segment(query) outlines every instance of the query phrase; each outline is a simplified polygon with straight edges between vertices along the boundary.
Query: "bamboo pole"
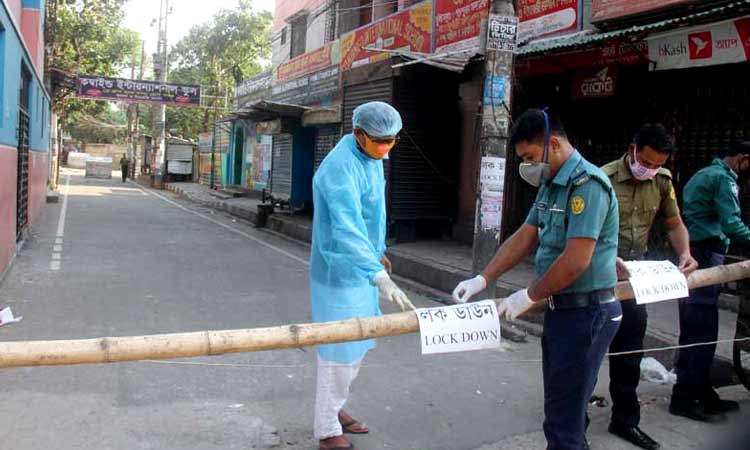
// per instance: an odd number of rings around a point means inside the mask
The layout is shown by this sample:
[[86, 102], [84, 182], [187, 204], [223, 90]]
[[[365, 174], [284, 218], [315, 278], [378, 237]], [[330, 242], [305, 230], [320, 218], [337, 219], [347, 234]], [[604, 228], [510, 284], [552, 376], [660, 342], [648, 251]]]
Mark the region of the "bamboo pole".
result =
[[[290, 325], [251, 329], [209, 331], [124, 337], [111, 337], [74, 340], [0, 342], [0, 367], [14, 367], [86, 364], [179, 358], [294, 348], [400, 335], [416, 332], [419, 328], [417, 315], [412, 311], [374, 317], [360, 318], [331, 322]], [[728, 282], [750, 277], [750, 260], [696, 271], [687, 279], [690, 289]], [[615, 289], [618, 300], [626, 300], [634, 298], [629, 282], [620, 282]]]

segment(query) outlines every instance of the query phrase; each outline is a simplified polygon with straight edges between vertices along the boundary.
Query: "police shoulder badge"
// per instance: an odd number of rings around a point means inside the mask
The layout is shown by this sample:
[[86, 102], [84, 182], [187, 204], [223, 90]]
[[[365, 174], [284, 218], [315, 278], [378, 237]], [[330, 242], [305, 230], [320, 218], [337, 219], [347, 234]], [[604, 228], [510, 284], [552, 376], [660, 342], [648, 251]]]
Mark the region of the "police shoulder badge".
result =
[[578, 215], [582, 213], [585, 209], [586, 205], [584, 200], [582, 197], [578, 196], [574, 196], [571, 200], [571, 208], [572, 212], [574, 215]]

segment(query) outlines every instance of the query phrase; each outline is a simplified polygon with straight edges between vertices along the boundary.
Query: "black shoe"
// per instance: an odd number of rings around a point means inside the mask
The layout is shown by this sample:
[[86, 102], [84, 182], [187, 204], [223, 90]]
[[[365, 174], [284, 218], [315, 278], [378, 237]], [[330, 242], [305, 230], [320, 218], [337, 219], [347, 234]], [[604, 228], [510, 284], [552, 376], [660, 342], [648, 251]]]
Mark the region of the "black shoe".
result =
[[611, 423], [607, 431], [629, 442], [634, 445], [642, 448], [646, 450], [656, 450], [660, 448], [660, 444], [655, 441], [636, 426], [634, 427], [623, 427], [612, 424]]
[[589, 442], [588, 441], [586, 437], [584, 435], [583, 446], [583, 450], [590, 450]]
[[706, 413], [711, 414], [718, 414], [735, 411], [739, 410], [739, 403], [735, 401], [729, 400], [718, 399], [714, 399], [705, 402], [704, 407]]
[[725, 418], [723, 414], [714, 414], [707, 411], [706, 410], [701, 402], [697, 401], [692, 401], [688, 402], [684, 401], [677, 402], [671, 401], [669, 408], [669, 412], [673, 415], [685, 417], [697, 421], [709, 423], [715, 423], [723, 421]]

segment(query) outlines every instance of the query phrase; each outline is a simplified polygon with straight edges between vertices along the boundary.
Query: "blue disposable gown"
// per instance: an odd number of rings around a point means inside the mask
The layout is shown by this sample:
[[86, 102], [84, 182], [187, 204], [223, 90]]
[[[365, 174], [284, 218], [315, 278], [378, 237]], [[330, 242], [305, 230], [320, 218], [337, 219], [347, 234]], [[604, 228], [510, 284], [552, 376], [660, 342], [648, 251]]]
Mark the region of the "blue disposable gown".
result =
[[[382, 162], [370, 158], [358, 150], [353, 134], [345, 135], [322, 163], [313, 180], [314, 206], [313, 234], [310, 266], [312, 315], [315, 322], [339, 320], [380, 315], [377, 289], [373, 282], [374, 276], [384, 269], [381, 259], [385, 251], [386, 217], [385, 204], [385, 182]], [[322, 359], [342, 363], [351, 363], [363, 357], [366, 352], [375, 347], [375, 339], [361, 341], [318, 346], [317, 351]]]

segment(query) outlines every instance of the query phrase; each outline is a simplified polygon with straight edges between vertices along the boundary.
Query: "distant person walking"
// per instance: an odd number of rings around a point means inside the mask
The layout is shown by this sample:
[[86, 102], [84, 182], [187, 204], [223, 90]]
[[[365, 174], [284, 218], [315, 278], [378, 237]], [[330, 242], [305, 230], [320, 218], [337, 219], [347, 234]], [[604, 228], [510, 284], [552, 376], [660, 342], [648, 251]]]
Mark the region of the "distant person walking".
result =
[[120, 164], [122, 179], [123, 184], [126, 180], [129, 172], [130, 162], [125, 153], [124, 152], [120, 160]]

